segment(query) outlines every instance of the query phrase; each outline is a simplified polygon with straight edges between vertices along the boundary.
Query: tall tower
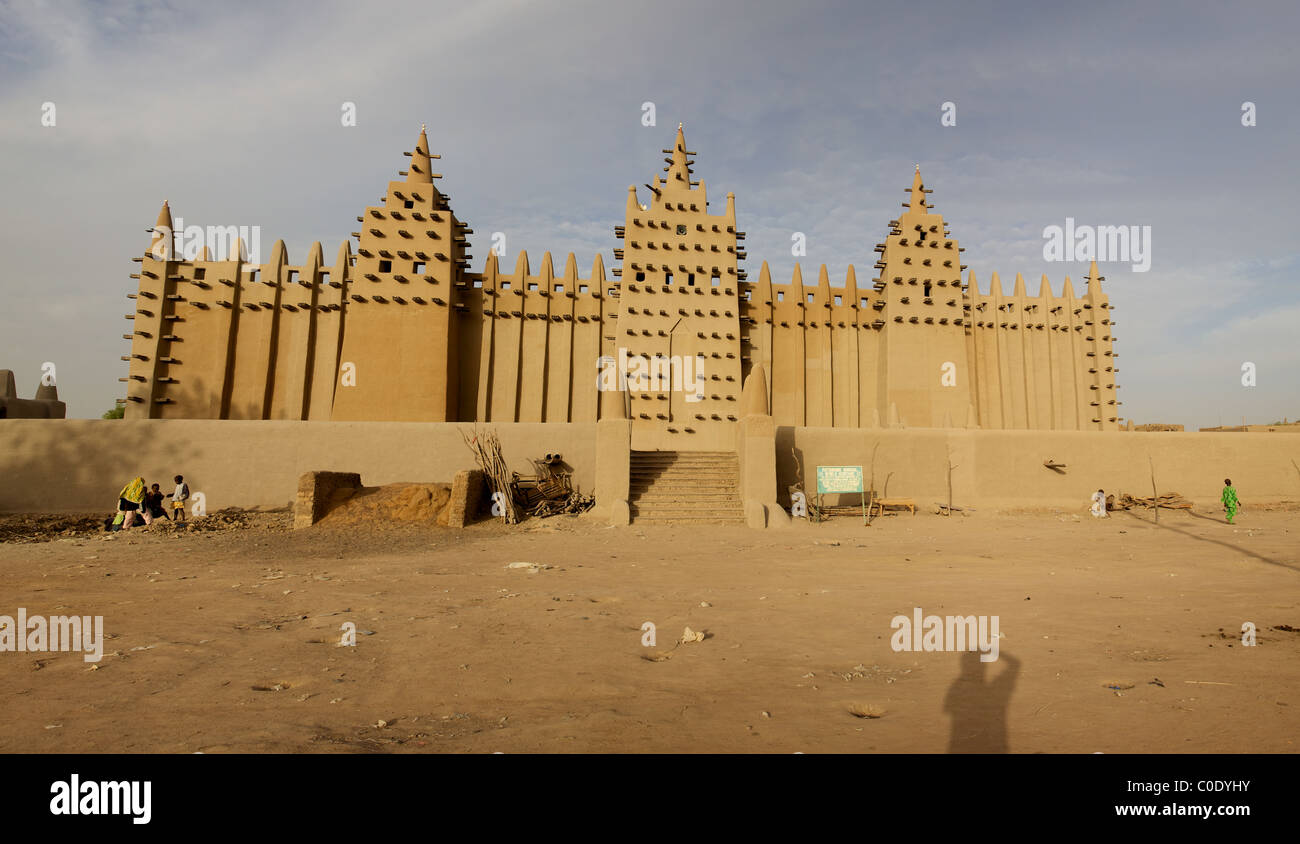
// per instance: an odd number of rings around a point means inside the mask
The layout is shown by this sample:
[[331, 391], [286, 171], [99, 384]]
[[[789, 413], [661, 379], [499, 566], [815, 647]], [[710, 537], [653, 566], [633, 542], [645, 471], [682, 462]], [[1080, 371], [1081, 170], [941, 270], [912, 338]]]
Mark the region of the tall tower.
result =
[[918, 165], [903, 215], [893, 222], [885, 242], [875, 247], [882, 255], [876, 266], [881, 272], [874, 285], [885, 300], [881, 368], [883, 385], [879, 409], [882, 420], [900, 420], [913, 427], [934, 427], [965, 424], [971, 399], [973, 373], [967, 361], [961, 276], [960, 247], [951, 237], [942, 216], [934, 212], [925, 196], [932, 191], [924, 187]]
[[173, 337], [168, 319], [169, 296], [174, 294], [174, 274], [180, 257], [174, 254], [173, 220], [168, 202], [164, 200], [151, 234], [151, 245], [143, 257], [134, 259], [141, 263], [141, 271], [131, 277], [139, 279], [138, 291], [128, 297], [135, 300], [135, 311], [125, 316], [132, 322], [132, 332], [122, 336], [131, 340], [131, 353], [125, 360], [129, 361], [128, 375], [120, 380], [127, 383], [124, 419], [154, 418], [158, 416], [158, 403], [164, 400], [160, 392], [161, 359], [168, 354]]
[[472, 232], [452, 214], [447, 198], [433, 183], [442, 176], [431, 171], [431, 160], [440, 157], [429, 153], [426, 130], [422, 128], [404, 181], [390, 181], [382, 206], [370, 207], [357, 219], [362, 225], [353, 273], [346, 294], [343, 347], [340, 356], [340, 382], [335, 388], [332, 420], [456, 421], [458, 406], [457, 312], [466, 309], [459, 292], [465, 285], [466, 235]]
[[739, 414], [742, 369], [738, 285], [746, 277], [737, 262], [745, 257], [737, 244], [745, 235], [736, 230], [734, 194], [728, 194], [724, 214], [709, 214], [706, 184], [692, 180], [693, 152], [686, 150], [683, 129], [679, 124], [673, 148], [665, 150], [666, 176], [656, 176], [646, 205], [639, 203], [636, 186], [629, 186], [624, 225], [614, 230], [624, 245], [614, 253], [622, 265], [612, 271], [619, 279], [619, 310], [614, 345], [615, 353], [634, 376], [644, 371], [649, 377], [629, 378], [630, 417], [633, 421], [634, 447], [670, 447], [685, 450], [715, 448]]

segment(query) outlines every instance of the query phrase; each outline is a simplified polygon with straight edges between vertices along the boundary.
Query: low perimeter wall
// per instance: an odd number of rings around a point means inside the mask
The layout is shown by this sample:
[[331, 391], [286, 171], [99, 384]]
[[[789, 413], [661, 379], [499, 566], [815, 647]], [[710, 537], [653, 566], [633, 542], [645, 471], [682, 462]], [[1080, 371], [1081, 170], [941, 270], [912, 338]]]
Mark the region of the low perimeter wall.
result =
[[[208, 510], [287, 506], [293, 501], [301, 474], [311, 471], [358, 472], [367, 487], [396, 482], [451, 482], [458, 470], [477, 468], [459, 433], [474, 426], [464, 423], [153, 420], [5, 420], [0, 423], [0, 512], [112, 512], [119, 489], [137, 473], [170, 493], [172, 476], [183, 473], [192, 491], [204, 493]], [[1300, 438], [1246, 433], [989, 431], [956, 429], [849, 429], [778, 427], [774, 441], [779, 502], [789, 507], [787, 488], [796, 478], [796, 454], [810, 490], [815, 489], [815, 465], [861, 465], [869, 477], [873, 447], [878, 443], [875, 462], [876, 488], [892, 497], [912, 497], [923, 507], [947, 500], [947, 461], [952, 459], [953, 504], [979, 509], [1013, 507], [1084, 507], [1093, 490], [1150, 495], [1150, 457], [1160, 492], [1175, 491], [1203, 505], [1217, 501], [1224, 477], [1232, 477], [1243, 502], [1300, 498]], [[573, 470], [575, 485], [590, 494], [596, 483], [597, 423], [501, 423], [488, 426], [499, 434], [509, 466], [522, 474], [533, 472], [528, 459], [559, 451]], [[1047, 458], [1066, 466], [1060, 473], [1043, 467]]]
[[[452, 482], [457, 470], [478, 468], [460, 433], [474, 428], [470, 423], [338, 422], [199, 420], [4, 420], [0, 422], [0, 512], [113, 512], [119, 490], [138, 474], [170, 494], [174, 475], [183, 474], [192, 492], [202, 492], [209, 512], [229, 507], [262, 508], [289, 506], [296, 496], [300, 475], [310, 471], [359, 472], [366, 487], [397, 482]], [[535, 471], [528, 459], [559, 452], [573, 470], [575, 486], [591, 494], [595, 481], [596, 423], [517, 423], [488, 425], [499, 435], [508, 466], [523, 475]]]
[[[870, 482], [872, 451], [876, 444], [875, 473], [877, 491], [892, 497], [913, 497], [920, 507], [948, 501], [947, 463], [952, 462], [953, 505], [977, 508], [1004, 507], [1086, 507], [1090, 495], [1099, 489], [1150, 497], [1152, 463], [1159, 492], [1177, 492], [1200, 505], [1218, 501], [1225, 477], [1232, 479], [1242, 501], [1300, 500], [1300, 462], [1300, 438], [1246, 433], [990, 431], [958, 429], [874, 429], [858, 430], [780, 427], [776, 436], [779, 502], [789, 507], [788, 485], [796, 480], [796, 454], [805, 474], [807, 491], [815, 491], [816, 465], [863, 465], [865, 482]], [[1042, 465], [1049, 458], [1065, 468], [1056, 472]], [[844, 502], [857, 502], [858, 496], [843, 496]]]

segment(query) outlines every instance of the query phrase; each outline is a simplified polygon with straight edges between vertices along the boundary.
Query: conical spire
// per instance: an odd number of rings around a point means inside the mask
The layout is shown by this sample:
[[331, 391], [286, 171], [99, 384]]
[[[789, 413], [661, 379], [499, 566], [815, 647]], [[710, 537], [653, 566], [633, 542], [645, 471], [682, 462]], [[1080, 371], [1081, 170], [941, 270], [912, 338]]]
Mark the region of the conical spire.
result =
[[667, 183], [672, 185], [685, 187], [689, 189], [692, 173], [685, 146], [683, 125], [679, 123], [670, 159], [665, 159], [668, 165], [665, 169], [668, 174]]
[[408, 171], [406, 180], [408, 184], [431, 184], [433, 180], [426, 128], [423, 123], [416, 147], [411, 157], [411, 161]]
[[926, 213], [928, 207], [925, 198], [925, 192], [918, 164], [916, 168], [912, 185], [910, 192], [910, 199], [908, 208], [909, 212]]
[[165, 198], [152, 231], [149, 253], [156, 258], [165, 259], [170, 259], [174, 240], [172, 236], [173, 230], [173, 221], [168, 202]]
[[1089, 274], [1087, 278], [1087, 293], [1099, 295], [1101, 294], [1100, 282], [1105, 279], [1099, 273], [1096, 261], [1092, 260], [1090, 267]]

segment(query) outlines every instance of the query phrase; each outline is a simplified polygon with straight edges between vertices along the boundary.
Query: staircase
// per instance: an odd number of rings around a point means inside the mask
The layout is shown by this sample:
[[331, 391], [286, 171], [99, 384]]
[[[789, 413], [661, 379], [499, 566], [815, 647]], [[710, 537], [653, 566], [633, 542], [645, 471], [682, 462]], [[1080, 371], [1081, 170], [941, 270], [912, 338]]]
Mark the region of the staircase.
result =
[[723, 452], [672, 452], [666, 451], [644, 452], [633, 451], [631, 455], [629, 503], [631, 520], [638, 523], [731, 524], [744, 524], [744, 513], [738, 494], [738, 468], [736, 454]]

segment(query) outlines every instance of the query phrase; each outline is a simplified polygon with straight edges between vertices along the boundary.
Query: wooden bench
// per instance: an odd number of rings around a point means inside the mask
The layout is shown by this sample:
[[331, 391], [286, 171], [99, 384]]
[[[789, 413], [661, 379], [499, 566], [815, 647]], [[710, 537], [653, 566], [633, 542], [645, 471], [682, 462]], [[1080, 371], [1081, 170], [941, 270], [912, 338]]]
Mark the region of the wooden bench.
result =
[[875, 508], [874, 513], [877, 515], [881, 515], [886, 507], [899, 508], [904, 508], [909, 510], [911, 514], [915, 514], [916, 506], [914, 500], [910, 498], [878, 498], [871, 501], [871, 505]]

